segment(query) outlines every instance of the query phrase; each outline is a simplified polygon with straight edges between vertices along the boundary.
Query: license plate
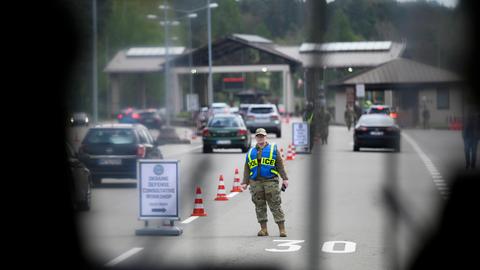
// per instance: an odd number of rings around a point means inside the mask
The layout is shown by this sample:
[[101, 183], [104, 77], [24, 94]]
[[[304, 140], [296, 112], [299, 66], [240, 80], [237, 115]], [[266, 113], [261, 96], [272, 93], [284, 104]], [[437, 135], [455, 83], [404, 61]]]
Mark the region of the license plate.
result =
[[269, 120], [271, 119], [267, 118], [262, 119], [260, 118], [256, 120], [256, 122], [261, 123], [267, 123], [271, 121]]
[[120, 159], [100, 159], [99, 161], [99, 165], [120, 165], [122, 164], [122, 160]]
[[219, 140], [218, 139], [217, 144], [222, 145], [227, 145], [231, 144], [231, 141], [229, 140]]
[[380, 131], [373, 131], [369, 133], [374, 136], [379, 136], [384, 135], [384, 132]]

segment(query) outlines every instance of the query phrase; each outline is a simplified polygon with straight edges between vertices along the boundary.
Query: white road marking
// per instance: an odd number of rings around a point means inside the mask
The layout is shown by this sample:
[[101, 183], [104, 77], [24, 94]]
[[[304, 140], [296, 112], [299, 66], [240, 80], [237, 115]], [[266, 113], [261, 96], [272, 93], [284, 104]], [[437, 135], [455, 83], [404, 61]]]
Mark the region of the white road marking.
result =
[[295, 245], [297, 244], [305, 242], [305, 240], [272, 240], [275, 242], [283, 242], [285, 243], [277, 244], [277, 246], [282, 247], [289, 247], [286, 249], [265, 249], [266, 251], [273, 252], [292, 252], [297, 251], [301, 249], [301, 246], [299, 245]]
[[446, 183], [445, 183], [441, 174], [437, 169], [436, 167], [430, 159], [423, 151], [413, 139], [408, 135], [403, 132], [401, 134], [410, 144], [414, 149], [416, 153], [417, 153], [429, 172], [432, 178], [435, 185], [446, 200], [447, 195], [448, 197], [449, 189]]
[[187, 224], [197, 219], [199, 216], [192, 216], [190, 217], [180, 223], [184, 224]]
[[237, 195], [239, 192], [232, 192], [228, 194], [227, 197], [230, 198], [231, 198]]
[[[332, 253], [352, 253], [356, 251], [356, 244], [355, 242], [345, 241], [328, 241], [323, 244], [322, 249], [323, 252]], [[337, 244], [343, 245], [342, 249], [335, 249], [335, 248], [336, 243]]]
[[142, 250], [143, 250], [143, 248], [137, 247], [136, 248], [132, 248], [132, 249], [124, 253], [116, 258], [104, 265], [107, 267], [112, 267], [139, 252]]

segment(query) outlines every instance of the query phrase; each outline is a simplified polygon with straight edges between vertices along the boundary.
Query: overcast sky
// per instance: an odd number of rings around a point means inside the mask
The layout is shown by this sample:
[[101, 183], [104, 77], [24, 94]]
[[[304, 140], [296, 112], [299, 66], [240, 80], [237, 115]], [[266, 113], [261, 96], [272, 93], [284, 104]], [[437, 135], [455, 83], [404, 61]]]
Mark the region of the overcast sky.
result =
[[[430, 1], [434, 1], [439, 3], [445, 6], [450, 7], [455, 7], [457, 4], [459, 0], [428, 0]], [[415, 1], [417, 0], [396, 0], [399, 2], [408, 2]], [[327, 0], [327, 2], [331, 2], [335, 0]]]

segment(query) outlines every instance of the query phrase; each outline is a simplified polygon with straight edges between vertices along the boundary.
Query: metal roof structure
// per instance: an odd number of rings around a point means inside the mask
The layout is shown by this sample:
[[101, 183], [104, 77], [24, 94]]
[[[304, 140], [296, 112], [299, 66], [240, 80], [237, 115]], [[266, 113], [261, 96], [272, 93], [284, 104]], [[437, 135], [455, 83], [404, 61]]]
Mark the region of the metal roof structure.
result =
[[377, 85], [408, 84], [427, 84], [450, 83], [459, 83], [463, 81], [459, 76], [449, 71], [415, 61], [403, 58], [398, 58], [383, 64], [377, 67], [362, 71], [358, 73], [350, 75], [343, 79], [329, 84], [331, 86], [354, 85], [359, 84], [363, 84], [372, 86]]
[[[159, 72], [163, 70], [163, 65], [165, 61], [165, 47], [135, 47], [119, 51], [107, 65], [104, 70], [104, 72], [111, 73], [132, 73], [155, 72]], [[185, 47], [169, 47], [169, 54], [173, 57], [185, 52]]]
[[[250, 35], [248, 36], [257, 38], [249, 38], [250, 41], [240, 37], [238, 33], [217, 40], [212, 43], [212, 53], [213, 65], [219, 65], [223, 66], [232, 65], [265, 65], [273, 64], [288, 65], [293, 69], [302, 65], [301, 61], [286, 54], [276, 49], [273, 45], [273, 43], [265, 42], [252, 42], [254, 41], [267, 40], [260, 37]], [[191, 51], [193, 63], [194, 66], [208, 66], [208, 46], [207, 45]], [[179, 67], [188, 65], [189, 54], [187, 53], [172, 59], [175, 66]], [[258, 57], [254, 59], [245, 51], [251, 49], [258, 52]], [[245, 35], [240, 35], [244, 37]]]
[[238, 39], [241, 39], [247, 42], [252, 43], [263, 43], [270, 44], [274, 43], [272, 41], [267, 39], [260, 36], [255, 35], [243, 34], [233, 34], [232, 36]]
[[303, 43], [300, 47], [294, 46], [275, 46], [275, 49], [284, 53], [302, 62], [304, 68], [335, 68], [358, 67], [374, 67], [394, 59], [400, 57], [405, 49], [405, 43], [400, 43], [389, 41], [376, 41], [374, 42], [340, 42], [319, 44], [307, 43]]
[[363, 41], [359, 42], [335, 42], [318, 44], [314, 43], [303, 43], [299, 49], [300, 53], [319, 52], [328, 52], [351, 51], [381, 51], [390, 50], [392, 43], [391, 41]]

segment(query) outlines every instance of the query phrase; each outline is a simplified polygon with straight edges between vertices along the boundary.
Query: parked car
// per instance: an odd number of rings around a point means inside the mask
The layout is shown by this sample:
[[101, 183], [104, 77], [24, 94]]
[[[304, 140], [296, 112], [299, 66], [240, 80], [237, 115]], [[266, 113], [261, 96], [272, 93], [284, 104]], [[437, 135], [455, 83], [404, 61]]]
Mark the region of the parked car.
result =
[[281, 124], [281, 120], [280, 115], [275, 104], [252, 104], [249, 108], [247, 113], [246, 120], [246, 124], [249, 130], [253, 132], [258, 128], [263, 128], [269, 133], [275, 133], [277, 137], [281, 138], [281, 131], [282, 133]]
[[394, 119], [385, 114], [366, 114], [361, 116], [355, 127], [354, 134], [354, 142], [353, 151], [359, 151], [361, 147], [373, 148], [393, 148], [396, 152], [400, 152], [400, 128], [395, 123]]
[[221, 102], [223, 103], [212, 103], [211, 107], [209, 111], [209, 115], [212, 116], [218, 113], [230, 113], [230, 107], [228, 104]]
[[128, 123], [130, 124], [139, 123], [140, 118], [140, 114], [135, 109], [131, 108], [129, 108], [122, 110], [117, 116], [118, 122], [121, 123]]
[[246, 120], [246, 116], [248, 112], [248, 108], [253, 104], [240, 104], [239, 107], [239, 113], [242, 117], [244, 120], [244, 121]]
[[87, 167], [91, 171], [93, 184], [97, 185], [101, 184], [101, 178], [136, 178], [136, 165], [138, 159], [163, 159], [163, 156], [157, 143], [152, 137], [150, 133], [146, 127], [140, 124], [103, 124], [89, 129], [79, 148], [79, 158]]
[[89, 120], [88, 115], [84, 112], [79, 112], [77, 113], [73, 113], [71, 117], [70, 118], [70, 125], [73, 126], [88, 126], [89, 124]]
[[66, 143], [66, 147], [67, 157], [69, 165], [72, 175], [72, 180], [73, 182], [71, 186], [74, 189], [71, 191], [72, 201], [75, 210], [87, 211], [90, 210], [91, 204], [91, 186], [92, 180], [90, 171], [87, 168], [79, 159], [72, 146], [68, 143]]
[[389, 115], [391, 117], [395, 119], [398, 117], [398, 113], [393, 110], [390, 106], [386, 105], [371, 105], [367, 110], [367, 114], [374, 114], [376, 113]]
[[161, 117], [159, 112], [155, 109], [147, 109], [145, 110], [140, 110], [137, 112], [140, 116], [138, 121], [142, 124], [148, 128], [153, 129], [161, 129], [161, 128], [164, 124], [163, 118]]
[[203, 153], [211, 153], [213, 148], [240, 148], [245, 153], [249, 150], [251, 143], [251, 134], [240, 115], [233, 114], [217, 114], [210, 118], [207, 125], [202, 134], [203, 144]]

